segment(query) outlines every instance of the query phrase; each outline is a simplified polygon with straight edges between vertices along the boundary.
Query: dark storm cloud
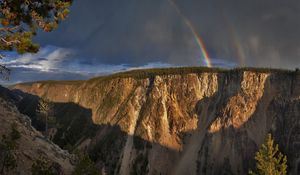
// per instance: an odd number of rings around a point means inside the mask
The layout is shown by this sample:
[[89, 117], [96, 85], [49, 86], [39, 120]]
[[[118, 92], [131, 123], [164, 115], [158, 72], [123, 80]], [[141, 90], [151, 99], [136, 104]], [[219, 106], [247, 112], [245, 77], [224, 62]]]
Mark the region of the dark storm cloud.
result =
[[[254, 66], [266, 66], [291, 68], [300, 64], [299, 54], [300, 42], [300, 1], [296, 0], [289, 0], [285, 1], [277, 0], [270, 0], [260, 1], [256, 0], [248, 1], [240, 1], [230, 0], [220, 6], [220, 3], [216, 3], [217, 1], [211, 6], [211, 9], [218, 9], [211, 19], [213, 21], [220, 21], [216, 24], [212, 23], [209, 28], [200, 28], [203, 33], [207, 33], [209, 47], [215, 48], [218, 56], [232, 57], [239, 59], [247, 65]], [[242, 56], [236, 53], [237, 47], [240, 47], [240, 51], [245, 56]], [[192, 16], [198, 15], [192, 9]], [[205, 12], [200, 16], [205, 16]], [[217, 30], [215, 32], [209, 29]], [[199, 6], [204, 4], [199, 3]]]
[[[57, 45], [61, 47], [71, 47], [75, 49], [81, 57], [93, 63], [98, 62], [114, 64], [134, 64], [138, 65], [150, 62], [155, 62], [159, 61], [172, 63], [175, 59], [182, 60], [175, 63], [196, 63], [200, 62], [200, 55], [190, 32], [181, 19], [167, 1], [162, 0], [144, 1], [137, 0], [129, 1], [97, 1], [88, 0], [86, 1], [77, 1], [72, 8], [73, 13], [67, 21], [65, 21], [59, 30], [50, 34], [44, 34], [39, 40], [46, 44]], [[194, 56], [198, 55], [198, 59]]]
[[[41, 41], [44, 45], [48, 44], [66, 48], [70, 48], [76, 51], [76, 55], [71, 56], [84, 64], [127, 64], [140, 65], [152, 62], [161, 62], [179, 65], [201, 65], [201, 55], [191, 32], [167, 0], [88, 0], [76, 0], [73, 6], [70, 17], [55, 32], [40, 35], [37, 40]], [[231, 63], [244, 64], [251, 66], [266, 66], [290, 68], [300, 65], [300, 0], [225, 0], [175, 0], [179, 7], [185, 15], [193, 24], [202, 37], [212, 57], [218, 60], [222, 59]]]

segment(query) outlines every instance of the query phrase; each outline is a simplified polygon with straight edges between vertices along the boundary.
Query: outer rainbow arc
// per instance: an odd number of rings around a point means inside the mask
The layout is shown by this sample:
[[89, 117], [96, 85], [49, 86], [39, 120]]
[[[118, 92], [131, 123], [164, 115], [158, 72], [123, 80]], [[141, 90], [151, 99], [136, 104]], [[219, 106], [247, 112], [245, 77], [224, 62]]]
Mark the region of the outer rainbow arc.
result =
[[206, 48], [203, 40], [200, 35], [196, 32], [195, 27], [193, 27], [192, 23], [183, 15], [181, 11], [178, 7], [173, 0], [168, 0], [169, 3], [174, 7], [176, 11], [182, 18], [188, 27], [191, 31], [194, 36], [194, 38], [199, 48], [207, 66], [208, 67], [212, 67], [212, 66], [211, 62], [210, 57]]
[[232, 43], [234, 47], [233, 48], [235, 49], [235, 53], [239, 62], [240, 66], [245, 66], [245, 62], [246, 58], [245, 52], [240, 41], [240, 39], [237, 32], [236, 31], [234, 27], [234, 23], [228, 18], [226, 14], [222, 11], [223, 15], [222, 15], [224, 19], [225, 25], [227, 29], [228, 30], [231, 37], [233, 43]]

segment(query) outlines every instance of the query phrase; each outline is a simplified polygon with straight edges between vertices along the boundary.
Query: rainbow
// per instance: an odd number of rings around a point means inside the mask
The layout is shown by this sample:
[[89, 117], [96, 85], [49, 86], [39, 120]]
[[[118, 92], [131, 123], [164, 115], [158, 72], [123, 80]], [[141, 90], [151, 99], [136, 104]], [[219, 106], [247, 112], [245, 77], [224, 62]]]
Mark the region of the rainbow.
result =
[[231, 39], [233, 47], [235, 50], [235, 54], [238, 60], [240, 66], [245, 66], [246, 62], [246, 56], [245, 51], [240, 41], [239, 35], [238, 35], [237, 31], [236, 31], [232, 21], [229, 19], [225, 13], [223, 13], [224, 20], [225, 24], [226, 27], [229, 32]]
[[173, 0], [168, 0], [168, 1], [175, 9], [179, 16], [181, 16], [185, 23], [191, 31], [198, 46], [201, 52], [202, 56], [204, 59], [205, 63], [207, 67], [212, 67], [212, 65], [210, 57], [207, 49], [206, 48], [203, 40], [196, 30], [195, 28], [187, 17], [183, 15], [183, 14], [177, 5]]

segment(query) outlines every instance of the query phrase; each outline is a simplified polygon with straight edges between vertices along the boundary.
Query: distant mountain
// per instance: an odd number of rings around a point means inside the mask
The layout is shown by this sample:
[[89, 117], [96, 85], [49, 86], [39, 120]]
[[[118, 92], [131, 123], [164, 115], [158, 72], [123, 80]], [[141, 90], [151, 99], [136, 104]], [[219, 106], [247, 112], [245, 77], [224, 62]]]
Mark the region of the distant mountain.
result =
[[18, 104], [20, 111], [34, 118], [33, 99], [42, 97], [50, 100], [54, 103], [57, 122], [53, 127], [58, 130], [53, 141], [63, 147], [88, 151], [93, 160], [97, 163], [97, 167], [108, 174], [210, 174], [247, 174], [249, 169], [255, 166], [255, 153], [264, 141], [268, 133], [272, 133], [282, 152], [288, 156], [289, 174], [300, 174], [300, 71], [293, 71], [245, 68], [229, 70], [198, 68], [176, 68], [174, 69], [162, 69], [138, 70], [101, 77], [85, 81], [49, 81], [28, 83], [15, 85], [13, 89], [18, 89], [25, 93]]

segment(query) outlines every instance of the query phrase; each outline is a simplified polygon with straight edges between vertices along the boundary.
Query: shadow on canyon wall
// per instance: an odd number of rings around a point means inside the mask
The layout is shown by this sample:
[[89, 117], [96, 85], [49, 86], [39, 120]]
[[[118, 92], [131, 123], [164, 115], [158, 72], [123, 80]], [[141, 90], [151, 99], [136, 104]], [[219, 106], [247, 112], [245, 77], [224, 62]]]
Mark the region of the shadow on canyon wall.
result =
[[[288, 170], [289, 174], [300, 174], [300, 120], [299, 116], [300, 108], [300, 76], [299, 72], [275, 73], [270, 74], [265, 81], [264, 88], [264, 92], [262, 96], [258, 101], [255, 111], [251, 114], [247, 120], [241, 122], [239, 118], [234, 118], [234, 105], [232, 110], [225, 110], [226, 106], [232, 97], [240, 93], [242, 81], [242, 72], [237, 71], [230, 74], [219, 74], [219, 87], [217, 92], [213, 97], [205, 98], [197, 103], [196, 110], [199, 116], [199, 120], [198, 127], [203, 125], [201, 123], [207, 123], [204, 127], [205, 134], [202, 145], [199, 147], [197, 165], [197, 174], [246, 174], [250, 167], [252, 170], [255, 166], [255, 153], [264, 142], [268, 133], [271, 133], [275, 142], [279, 144], [279, 148], [288, 158]], [[209, 127], [218, 116], [224, 116], [224, 123], [232, 123], [228, 126], [224, 126], [216, 132], [212, 133], [208, 132]], [[236, 107], [242, 111], [244, 103], [235, 103]], [[233, 127], [234, 119], [243, 124], [238, 127]], [[200, 119], [204, 115], [209, 119]], [[208, 111], [207, 115], [201, 111]], [[219, 159], [224, 159], [221, 164]], [[226, 76], [221, 79], [220, 76]], [[239, 165], [242, 169], [238, 169]], [[202, 109], [207, 107], [207, 110]]]
[[[237, 71], [230, 74], [226, 73], [220, 73], [218, 80], [218, 90], [212, 97], [204, 98], [197, 103], [195, 107], [195, 111], [199, 117], [197, 129], [183, 134], [183, 148], [181, 152], [176, 151], [156, 143], [152, 143], [137, 136], [130, 136], [121, 130], [119, 126], [103, 125], [94, 125], [92, 121], [92, 110], [84, 108], [74, 103], [54, 103], [56, 122], [55, 127], [57, 131], [53, 139], [54, 142], [63, 148], [71, 150], [79, 149], [88, 151], [92, 159], [96, 162], [99, 169], [105, 167], [107, 174], [115, 174], [120, 172], [122, 153], [128, 137], [133, 137], [134, 148], [138, 154], [131, 164], [132, 173], [139, 174], [143, 174], [149, 171], [149, 155], [152, 149], [160, 150], [169, 156], [168, 160], [169, 164], [173, 164], [172, 159], [179, 159], [178, 164], [174, 164], [174, 171], [183, 171], [187, 169], [186, 165], [196, 164], [196, 174], [244, 174], [255, 167], [255, 153], [263, 142], [269, 132], [273, 134], [275, 142], [279, 144], [280, 149], [288, 158], [288, 169], [291, 174], [300, 174], [300, 124], [299, 120], [300, 104], [300, 99], [292, 99], [299, 95], [300, 83], [300, 75], [296, 73], [279, 74], [273, 73], [266, 79], [265, 83], [263, 96], [259, 99], [255, 111], [241, 126], [237, 128], [230, 124], [228, 127], [223, 127], [216, 132], [208, 132], [210, 126], [216, 120], [217, 116], [225, 116], [224, 123], [236, 120], [231, 117], [230, 110], [224, 115], [225, 108], [230, 99], [241, 91], [242, 71]], [[44, 123], [37, 120], [36, 113], [39, 97], [16, 90], [13, 92], [23, 97], [18, 103], [18, 108], [22, 113], [31, 117], [32, 123], [38, 130], [43, 131]], [[195, 159], [190, 159], [191, 153], [197, 152]], [[196, 160], [196, 162], [184, 162], [189, 160]], [[165, 172], [156, 172], [159, 174]]]

